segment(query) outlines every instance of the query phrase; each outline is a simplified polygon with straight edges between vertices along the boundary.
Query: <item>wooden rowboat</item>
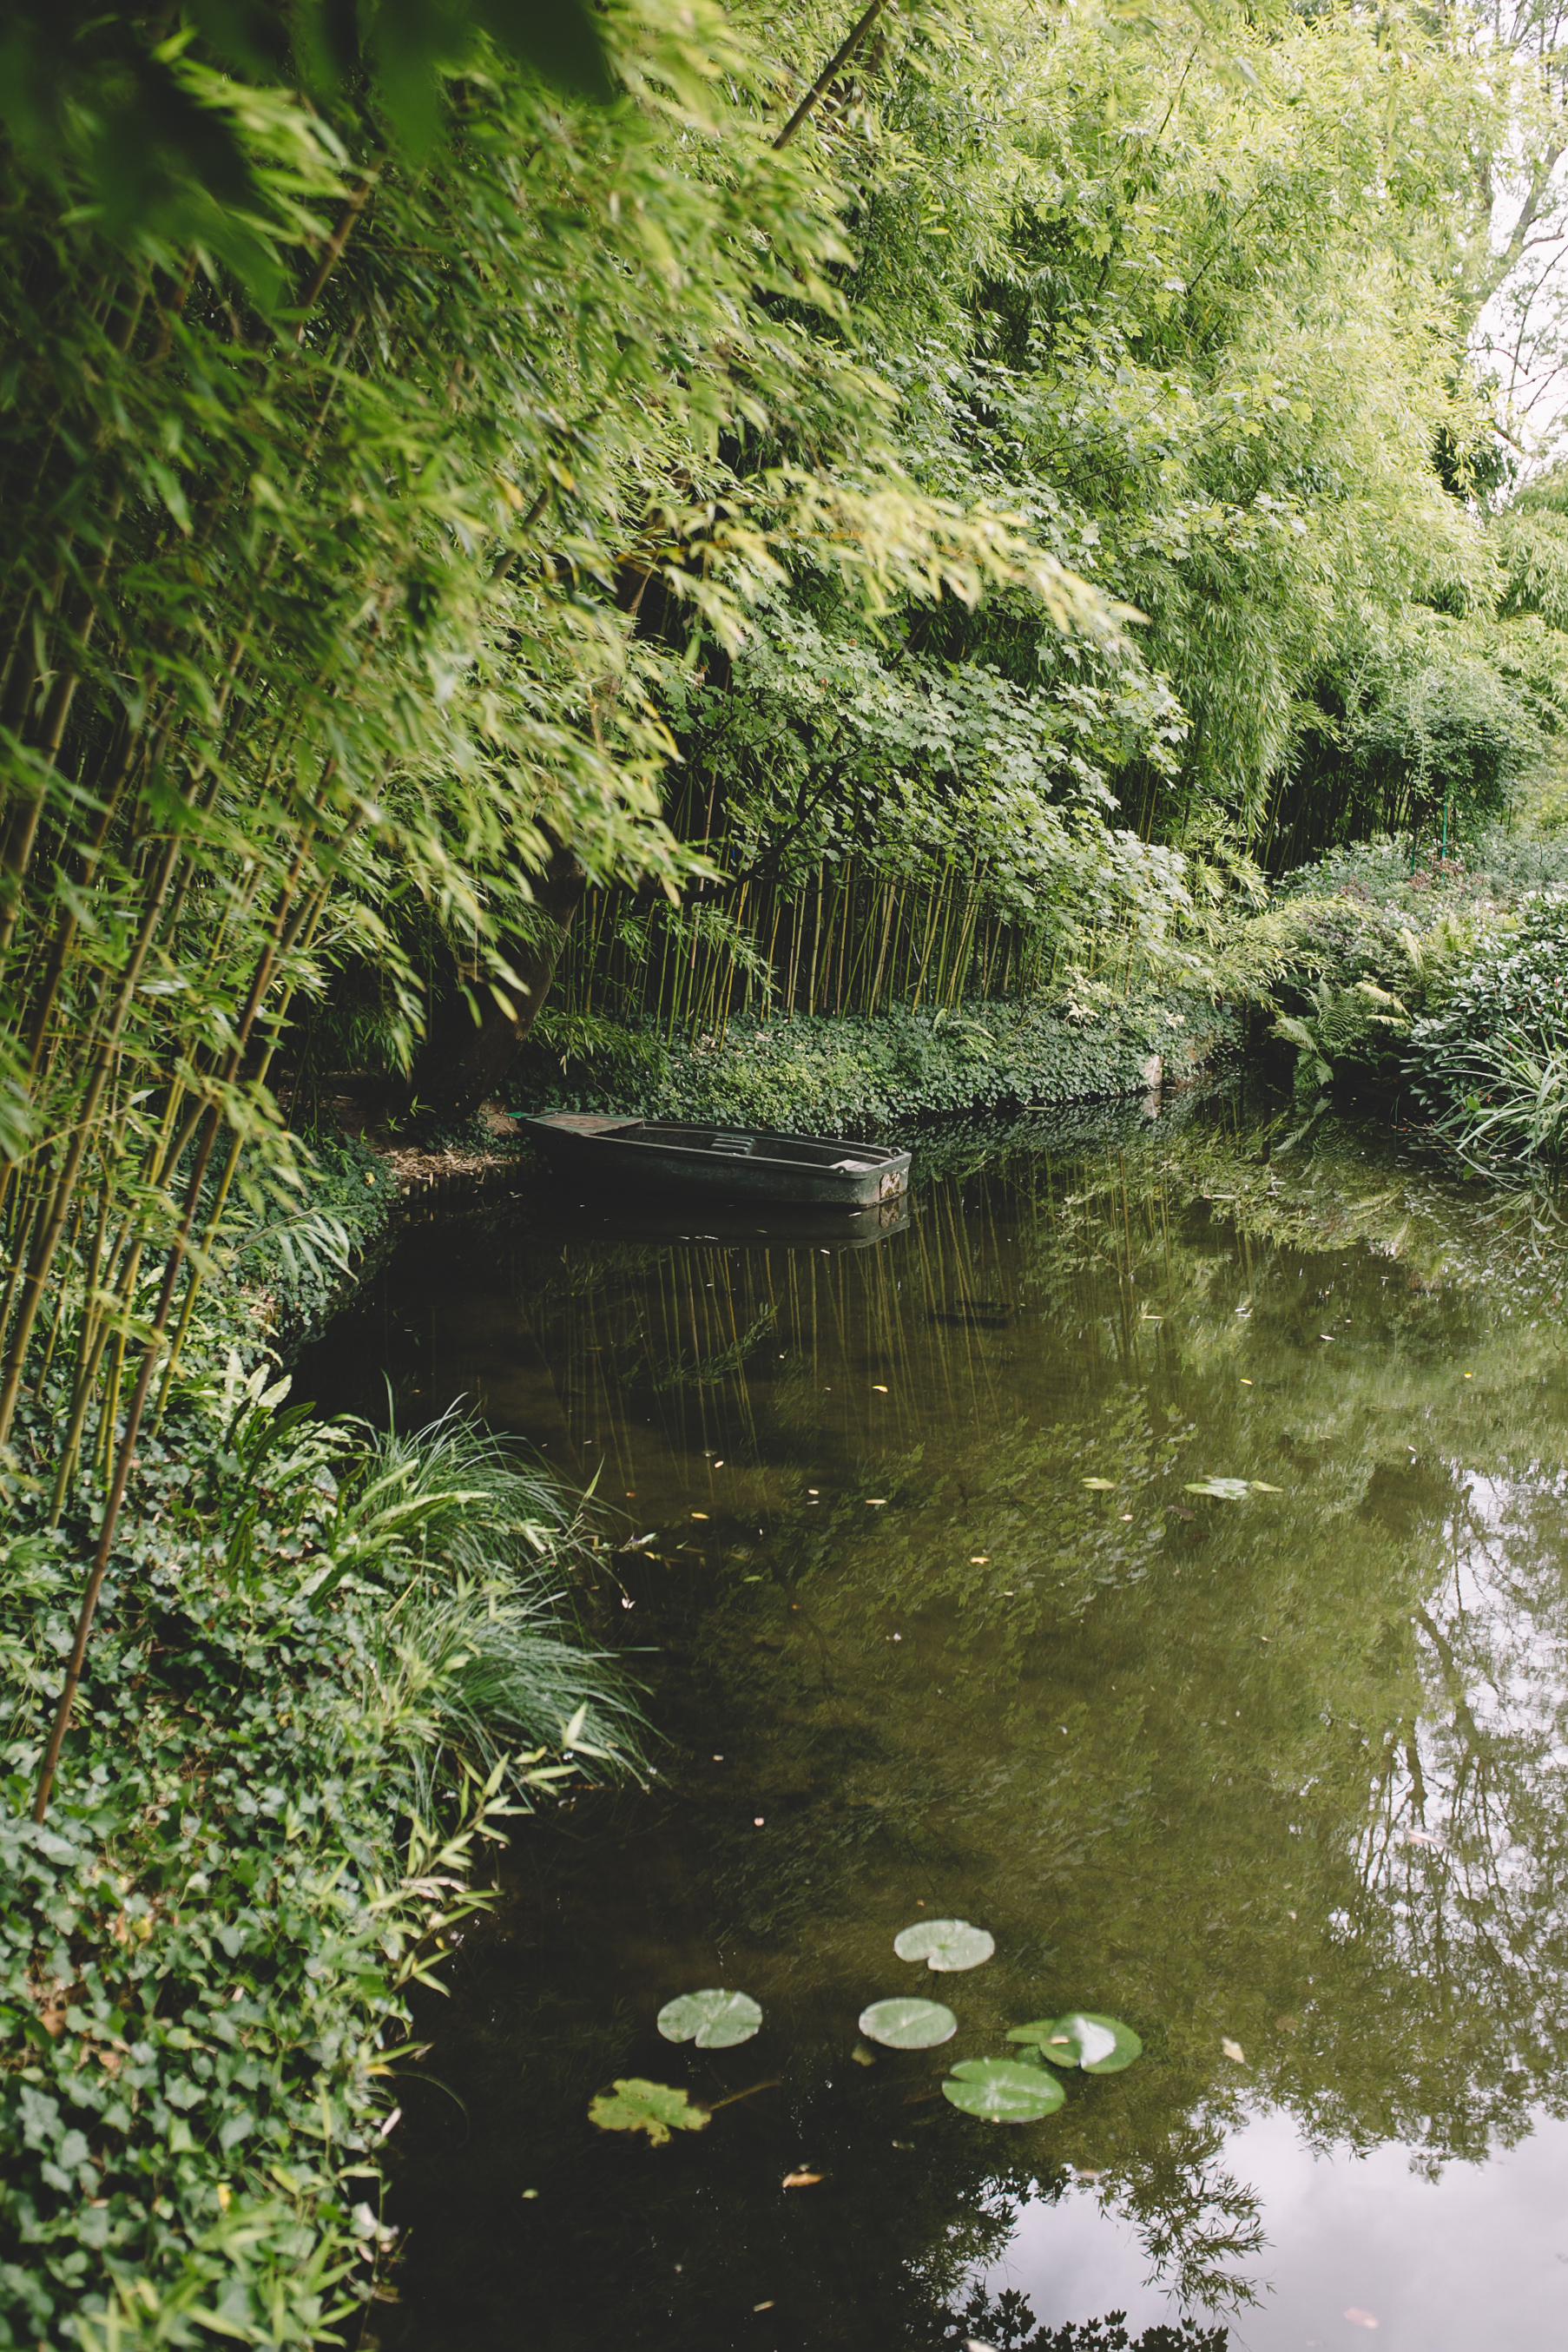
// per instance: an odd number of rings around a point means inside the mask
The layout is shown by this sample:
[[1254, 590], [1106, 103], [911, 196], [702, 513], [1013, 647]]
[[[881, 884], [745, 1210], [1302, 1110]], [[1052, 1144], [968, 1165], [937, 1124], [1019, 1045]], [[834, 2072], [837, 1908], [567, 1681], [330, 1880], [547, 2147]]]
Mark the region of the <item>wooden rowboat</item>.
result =
[[595, 1114], [561, 1113], [531, 1116], [522, 1122], [554, 1166], [575, 1181], [680, 1189], [714, 1200], [858, 1208], [896, 1200], [907, 1191], [911, 1154], [845, 1139], [796, 1138], [768, 1131], [660, 1122]]

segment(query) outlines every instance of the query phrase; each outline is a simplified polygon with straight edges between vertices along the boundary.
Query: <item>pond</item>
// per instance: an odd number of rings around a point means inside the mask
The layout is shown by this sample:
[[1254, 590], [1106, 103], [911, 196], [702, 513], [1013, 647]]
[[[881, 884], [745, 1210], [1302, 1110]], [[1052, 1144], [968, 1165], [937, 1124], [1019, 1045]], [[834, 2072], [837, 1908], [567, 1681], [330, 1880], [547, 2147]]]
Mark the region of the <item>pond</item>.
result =
[[[302, 1367], [297, 1394], [419, 1420], [461, 1395], [625, 1514], [589, 1603], [646, 1682], [657, 1773], [647, 1790], [578, 1799], [515, 1839], [495, 1920], [468, 1936], [420, 2020], [432, 2048], [401, 2087], [391, 2217], [404, 2231], [397, 2304], [376, 2306], [382, 2345], [467, 2352], [984, 2346], [1088, 2352], [1124, 2341], [1268, 2352], [1374, 2341], [1390, 2352], [1531, 2352], [1568, 2342], [1568, 1419], [1560, 1237], [1542, 1204], [1455, 1183], [1414, 1144], [1343, 1123], [1269, 1159], [1267, 1129], [1235, 1104], [1072, 1142], [1026, 1130], [926, 1143], [908, 1219], [855, 1236], [520, 1197], [480, 1217], [418, 1232]], [[1068, 2074], [1059, 2111], [1023, 2126], [975, 2120], [942, 2095], [954, 2063], [1010, 2053], [1009, 2028], [1081, 2010], [1126, 2021], [1144, 2055], [1117, 2074]], [[661, 2145], [588, 2123], [594, 2097], [631, 2076], [685, 2089], [711, 2120]], [[705, 2051], [660, 2039], [660, 2006], [706, 1986], [751, 1994], [763, 2022], [743, 2046]], [[868, 2001], [934, 1997], [959, 2021], [943, 2047], [893, 2052], [857, 2032]], [[941, 1976], [895, 1957], [900, 1929], [949, 1917], [989, 1930], [994, 1957]]]

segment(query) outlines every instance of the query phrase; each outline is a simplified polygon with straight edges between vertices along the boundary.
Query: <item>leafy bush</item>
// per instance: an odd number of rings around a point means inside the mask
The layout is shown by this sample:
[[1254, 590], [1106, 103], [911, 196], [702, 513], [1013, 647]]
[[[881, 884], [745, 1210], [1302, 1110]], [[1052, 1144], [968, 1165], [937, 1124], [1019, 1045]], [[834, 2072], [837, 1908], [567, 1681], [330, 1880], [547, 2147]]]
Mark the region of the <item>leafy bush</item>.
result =
[[0, 2347], [63, 2341], [147, 2347], [227, 2338], [300, 2347], [320, 2341], [369, 2294], [381, 2245], [376, 2151], [391, 2100], [378, 2085], [407, 2037], [406, 1987], [429, 1969], [447, 1925], [482, 1898], [464, 1885], [500, 1812], [540, 1803], [588, 1752], [600, 1771], [635, 1759], [635, 1723], [611, 1668], [572, 1649], [562, 1593], [574, 1557], [592, 1541], [574, 1507], [542, 1474], [449, 1416], [431, 1432], [376, 1439], [359, 1427], [315, 1423], [235, 1362], [225, 1382], [182, 1394], [156, 1436], [144, 1436], [47, 1825], [29, 1822], [31, 1785], [70, 1631], [92, 1525], [86, 1481], [63, 1528], [45, 1527], [53, 1429], [44, 1413], [24, 1420], [0, 1474], [9, 1528], [0, 1555], [0, 1666], [7, 1705], [0, 1747]]
[[319, 1328], [351, 1286], [352, 1267], [385, 1236], [395, 1205], [395, 1179], [383, 1158], [357, 1137], [320, 1134], [296, 1144], [304, 1163], [304, 1189], [295, 1196], [274, 1182], [249, 1181], [243, 1159], [234, 1202], [218, 1245], [220, 1272], [214, 1288], [218, 1321], [232, 1316], [237, 1293], [263, 1293], [273, 1335], [285, 1344], [294, 1345], [309, 1331]]
[[1412, 1093], [1466, 1156], [1494, 1161], [1561, 1157], [1568, 1144], [1568, 898], [1542, 897], [1529, 902], [1516, 926], [1492, 933], [1474, 962], [1453, 984], [1441, 1009], [1411, 1030], [1405, 1070]]
[[1298, 1108], [1305, 1107], [1322, 1090], [1331, 1087], [1343, 1065], [1375, 1066], [1391, 1039], [1405, 1035], [1409, 1019], [1400, 1000], [1365, 979], [1350, 987], [1336, 990], [1320, 982], [1310, 1017], [1281, 1015], [1273, 1032], [1299, 1049], [1292, 1087]]
[[1542, 830], [1495, 825], [1486, 828], [1471, 842], [1455, 845], [1447, 859], [1428, 843], [1413, 860], [1409, 842], [1385, 837], [1354, 843], [1327, 851], [1321, 857], [1280, 877], [1275, 888], [1279, 898], [1336, 898], [1398, 910], [1405, 919], [1422, 919], [1436, 901], [1507, 904], [1522, 896], [1568, 885], [1568, 839]]
[[786, 1132], [881, 1131], [930, 1116], [1016, 1106], [1054, 1106], [1144, 1092], [1151, 1055], [1160, 1055], [1171, 1077], [1187, 1075], [1237, 1038], [1236, 1017], [1189, 993], [1122, 999], [1086, 985], [1077, 997], [1055, 1003], [969, 1001], [957, 1011], [897, 1009], [877, 1016], [835, 1015], [766, 1024], [732, 1022], [722, 1037], [701, 1034], [669, 1045], [643, 1031], [618, 1031], [604, 1022], [545, 1032], [565, 1047], [552, 1062], [537, 1049], [524, 1066], [513, 1100], [525, 1108], [615, 1108], [660, 1118], [741, 1122]]

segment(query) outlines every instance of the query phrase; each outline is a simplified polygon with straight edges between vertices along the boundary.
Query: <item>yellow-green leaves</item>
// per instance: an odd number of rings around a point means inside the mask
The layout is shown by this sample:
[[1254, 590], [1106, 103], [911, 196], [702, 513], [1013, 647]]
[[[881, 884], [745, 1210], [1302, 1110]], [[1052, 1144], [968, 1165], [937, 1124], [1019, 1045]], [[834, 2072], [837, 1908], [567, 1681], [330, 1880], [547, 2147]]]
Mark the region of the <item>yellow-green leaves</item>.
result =
[[644, 2131], [654, 2147], [668, 2143], [673, 2131], [696, 2131], [705, 2128], [710, 2119], [708, 2111], [691, 2105], [688, 2093], [642, 2078], [616, 2078], [611, 2094], [600, 2094], [591, 2102], [588, 2119], [599, 2128], [610, 2131]]

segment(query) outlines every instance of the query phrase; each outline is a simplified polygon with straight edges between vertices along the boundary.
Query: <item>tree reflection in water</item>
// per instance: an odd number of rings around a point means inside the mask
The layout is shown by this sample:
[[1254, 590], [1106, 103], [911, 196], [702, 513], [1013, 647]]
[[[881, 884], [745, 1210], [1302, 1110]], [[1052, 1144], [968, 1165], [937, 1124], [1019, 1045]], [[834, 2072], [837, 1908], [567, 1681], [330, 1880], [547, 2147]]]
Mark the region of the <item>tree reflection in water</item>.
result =
[[[883, 1247], [835, 1253], [754, 1237], [637, 1244], [527, 1226], [430, 1238], [391, 1270], [369, 1364], [444, 1402], [461, 1390], [626, 1505], [652, 1544], [614, 1556], [586, 1605], [649, 1644], [650, 1713], [672, 1742], [653, 1793], [576, 1809], [567, 1845], [531, 1827], [515, 1851], [515, 1904], [458, 1974], [436, 2064], [475, 2114], [466, 2155], [424, 2101], [400, 2195], [416, 2225], [405, 2284], [423, 2343], [497, 2341], [517, 2224], [485, 2236], [479, 2171], [552, 2165], [595, 2242], [573, 2309], [628, 2343], [727, 2344], [720, 2314], [787, 2263], [814, 2296], [815, 2343], [944, 2340], [1024, 2201], [1055, 2195], [1071, 2166], [1139, 2232], [1151, 2269], [1188, 2311], [1222, 2315], [1268, 2291], [1267, 2216], [1221, 2150], [1247, 2112], [1285, 2109], [1318, 2147], [1401, 2144], [1429, 2170], [1509, 2145], [1564, 2102], [1565, 1595], [1568, 1520], [1559, 1238], [1526, 1201], [1473, 1202], [1412, 1158], [1331, 1128], [1281, 1165], [1234, 1119], [1066, 1160], [1025, 1149], [946, 1177], [928, 1150], [914, 1223]], [[1114, 2081], [1073, 2080], [1066, 2109], [1028, 2132], [992, 2134], [928, 2105], [942, 2069], [848, 2065], [843, 2024], [869, 1992], [901, 1990], [889, 1948], [918, 1901], [991, 1927], [998, 1958], [962, 1980], [960, 2056], [997, 2050], [1008, 2025], [1068, 2003], [1128, 2017], [1148, 2054]], [[661, 2000], [722, 1980], [763, 2000], [783, 2086], [633, 2173], [579, 2123], [591, 2092], [627, 2069], [705, 2087], [645, 2031]], [[791, 2168], [807, 2146], [836, 2171], [812, 2218], [763, 2219], [744, 2167]], [[968, 2332], [1012, 2347], [1120, 2345], [1112, 2321], [1066, 2334], [1004, 2302]], [[682, 2269], [668, 2317], [637, 2332], [638, 2251], [658, 2242]], [[530, 2268], [539, 2346], [571, 2334]], [[526, 2118], [491, 2088], [522, 2070], [537, 2086]], [[1235, 1500], [1189, 1491], [1216, 1476], [1278, 1488]]]

